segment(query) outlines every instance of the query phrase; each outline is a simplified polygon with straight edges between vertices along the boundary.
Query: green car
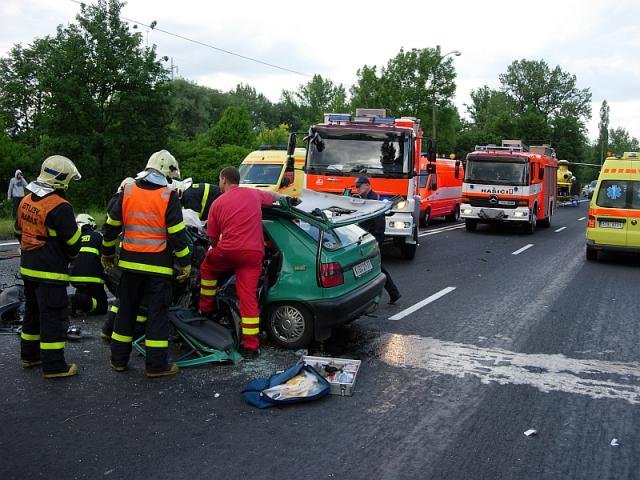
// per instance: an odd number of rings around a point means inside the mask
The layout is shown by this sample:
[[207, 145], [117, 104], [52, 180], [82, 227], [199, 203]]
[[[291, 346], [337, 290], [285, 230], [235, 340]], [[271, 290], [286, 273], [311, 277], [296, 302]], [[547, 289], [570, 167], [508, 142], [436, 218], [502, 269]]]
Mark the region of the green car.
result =
[[332, 328], [352, 321], [377, 307], [386, 278], [380, 268], [380, 253], [375, 238], [358, 226], [358, 223], [384, 213], [392, 207], [391, 203], [322, 193], [304, 190], [299, 198], [300, 204], [294, 207], [285, 200], [272, 208], [262, 209], [266, 248], [265, 257], [268, 261], [267, 281], [268, 289], [261, 316], [261, 325], [275, 344], [287, 348], [297, 348], [305, 346], [313, 340], [323, 341], [330, 337]]

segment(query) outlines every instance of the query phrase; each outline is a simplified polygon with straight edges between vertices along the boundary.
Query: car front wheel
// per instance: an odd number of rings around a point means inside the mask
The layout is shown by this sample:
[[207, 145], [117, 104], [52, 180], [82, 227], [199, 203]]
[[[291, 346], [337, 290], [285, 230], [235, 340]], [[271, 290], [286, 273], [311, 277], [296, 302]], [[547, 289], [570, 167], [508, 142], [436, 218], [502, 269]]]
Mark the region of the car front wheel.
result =
[[265, 327], [268, 335], [273, 342], [279, 346], [285, 348], [299, 348], [307, 346], [313, 338], [314, 327], [313, 322], [313, 317], [309, 310], [301, 305], [294, 303], [280, 303], [267, 308], [265, 316]]

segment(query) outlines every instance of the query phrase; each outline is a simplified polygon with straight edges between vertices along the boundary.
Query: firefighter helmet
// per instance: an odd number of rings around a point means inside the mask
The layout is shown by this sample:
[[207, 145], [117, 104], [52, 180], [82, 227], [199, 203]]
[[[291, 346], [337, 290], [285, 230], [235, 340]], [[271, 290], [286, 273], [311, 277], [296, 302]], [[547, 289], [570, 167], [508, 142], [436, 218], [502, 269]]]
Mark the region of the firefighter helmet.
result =
[[95, 230], [97, 226], [95, 219], [90, 215], [85, 213], [83, 213], [76, 216], [76, 222], [79, 228], [82, 229], [85, 225], [91, 228], [91, 230]]
[[149, 159], [145, 169], [154, 169], [163, 174], [166, 178], [175, 179], [180, 178], [180, 172], [178, 163], [173, 155], [166, 150], [161, 150], [152, 154]]
[[55, 189], [59, 189], [66, 190], [71, 180], [79, 180], [81, 176], [78, 170], [72, 161], [66, 157], [59, 155], [53, 155], [45, 159], [42, 164], [41, 171], [37, 179], [37, 182], [45, 184]]

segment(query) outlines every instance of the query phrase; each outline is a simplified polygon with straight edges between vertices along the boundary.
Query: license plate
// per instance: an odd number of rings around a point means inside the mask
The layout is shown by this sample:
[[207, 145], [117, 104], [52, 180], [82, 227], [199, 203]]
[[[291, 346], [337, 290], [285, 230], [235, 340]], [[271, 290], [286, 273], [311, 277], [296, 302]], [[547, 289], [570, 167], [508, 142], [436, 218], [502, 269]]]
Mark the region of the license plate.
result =
[[612, 221], [600, 220], [598, 225], [602, 228], [606, 228], [623, 229], [625, 223], [617, 221]]
[[356, 278], [360, 277], [373, 269], [373, 264], [372, 266], [371, 260], [368, 259], [358, 264], [353, 267], [353, 272]]

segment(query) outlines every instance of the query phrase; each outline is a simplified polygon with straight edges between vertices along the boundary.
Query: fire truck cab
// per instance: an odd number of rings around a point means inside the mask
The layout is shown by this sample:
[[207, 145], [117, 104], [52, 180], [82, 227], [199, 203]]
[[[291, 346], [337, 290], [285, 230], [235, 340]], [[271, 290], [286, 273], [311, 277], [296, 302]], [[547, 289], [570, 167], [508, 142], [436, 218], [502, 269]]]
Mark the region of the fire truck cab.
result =
[[455, 221], [459, 219], [463, 176], [464, 178], [464, 169], [460, 161], [453, 158], [438, 158], [434, 161], [429, 160], [427, 154], [423, 153], [420, 159], [420, 177], [418, 183], [418, 189], [421, 200], [420, 226], [426, 227], [433, 217], [444, 217], [449, 221]]
[[501, 146], [491, 145], [475, 147], [475, 151], [467, 155], [466, 169], [462, 190], [461, 218], [465, 220], [466, 230], [471, 231], [475, 230], [478, 223], [518, 223], [524, 225], [528, 233], [534, 233], [538, 223], [545, 227], [550, 226], [550, 219], [556, 207], [557, 179], [558, 164], [554, 149], [546, 145], [528, 147], [518, 140], [504, 140]]
[[413, 259], [418, 243], [418, 225], [420, 210], [420, 199], [418, 192], [417, 171], [419, 167], [422, 131], [416, 118], [395, 118], [387, 117], [385, 109], [356, 109], [356, 115], [328, 113], [324, 115], [324, 122], [312, 126], [309, 131], [305, 168], [307, 189], [344, 195], [355, 189], [355, 179], [363, 174], [370, 178], [372, 189], [379, 194], [382, 201], [393, 201], [393, 207], [386, 215], [385, 236], [397, 245], [405, 259]]

